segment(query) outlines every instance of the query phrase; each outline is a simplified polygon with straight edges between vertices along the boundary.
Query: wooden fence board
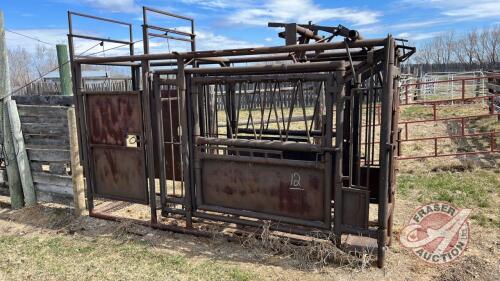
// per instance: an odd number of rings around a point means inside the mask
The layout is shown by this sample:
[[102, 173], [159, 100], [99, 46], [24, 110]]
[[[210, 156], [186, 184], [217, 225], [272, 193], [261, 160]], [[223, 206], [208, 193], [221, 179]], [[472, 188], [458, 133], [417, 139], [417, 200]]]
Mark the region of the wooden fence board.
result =
[[60, 187], [63, 188], [72, 188], [72, 183], [71, 176], [56, 175], [54, 174], [43, 172], [33, 172], [33, 181], [36, 183], [43, 184]]
[[64, 150], [58, 149], [60, 150], [48, 149], [29, 149], [27, 150], [30, 161], [54, 162], [70, 162], [70, 151], [68, 150]]
[[34, 134], [57, 135], [66, 136], [68, 133], [68, 127], [64, 125], [55, 124], [33, 123], [23, 123], [21, 127], [24, 134]]
[[42, 202], [57, 203], [65, 205], [72, 205], [72, 196], [61, 194], [49, 192], [39, 190], [36, 192], [39, 202]]
[[18, 105], [48, 105], [65, 106], [69, 106], [73, 105], [74, 96], [52, 95], [34, 95], [32, 96], [13, 96], [12, 98], [16, 101]]
[[42, 146], [58, 147], [61, 149], [68, 149], [69, 151], [69, 139], [67, 136], [65, 137], [60, 136], [60, 137], [55, 136], [51, 135], [31, 135], [25, 134], [24, 136], [27, 147], [30, 148], [37, 146], [39, 147]]
[[61, 124], [66, 121], [65, 117], [61, 115], [62, 116], [22, 116], [21, 114], [20, 119], [22, 123], [33, 123], [52, 124]]
[[35, 187], [37, 191], [41, 191], [53, 193], [64, 196], [72, 197], [73, 195], [73, 191], [72, 187], [67, 187], [57, 186], [50, 184], [39, 183], [35, 183]]
[[20, 105], [18, 109], [20, 117], [21, 116], [31, 116], [54, 117], [62, 117], [66, 116], [68, 107], [62, 106], [48, 106], [26, 105]]

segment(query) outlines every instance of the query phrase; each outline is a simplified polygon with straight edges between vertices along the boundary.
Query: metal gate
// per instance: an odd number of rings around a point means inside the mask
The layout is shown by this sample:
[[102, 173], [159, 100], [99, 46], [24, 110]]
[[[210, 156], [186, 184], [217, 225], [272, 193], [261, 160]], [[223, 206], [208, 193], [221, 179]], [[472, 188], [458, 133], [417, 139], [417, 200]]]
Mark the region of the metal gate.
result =
[[[381, 39], [363, 40], [356, 31], [341, 27], [289, 24], [270, 24], [285, 27], [286, 46], [194, 52], [194, 34], [148, 24], [146, 18], [147, 11], [192, 21], [188, 18], [144, 7], [143, 37], [145, 54], [116, 57], [73, 57], [73, 76], [79, 120], [80, 137], [88, 185], [89, 212], [93, 216], [111, 218], [94, 210], [93, 197], [150, 204], [152, 226], [182, 232], [193, 232], [193, 218], [259, 227], [269, 220], [273, 230], [308, 235], [312, 232], [335, 236], [335, 242], [340, 246], [342, 237], [350, 234], [365, 236], [367, 244], [377, 244], [379, 266], [383, 265], [386, 247], [390, 243], [395, 190], [394, 181], [395, 158], [397, 154], [398, 86], [399, 63], [411, 55], [415, 49], [397, 43], [391, 36]], [[81, 66], [103, 64], [129, 67], [134, 78], [134, 92], [87, 92], [81, 90]], [[149, 29], [165, 32], [162, 38], [171, 33], [190, 38], [192, 52], [149, 54]], [[158, 210], [164, 216], [181, 215], [187, 224], [185, 228], [157, 223]], [[328, 33], [330, 37], [319, 37], [319, 31]], [[343, 41], [329, 42], [338, 35]], [[370, 217], [370, 209], [376, 210], [376, 215]], [[316, 44], [305, 44], [310, 40], [317, 40]], [[251, 64], [263, 61], [270, 64]]]
[[148, 196], [145, 154], [144, 145], [140, 143], [144, 140], [144, 133], [142, 117], [141, 92], [81, 92], [85, 104], [82, 109], [86, 117], [85, 129], [88, 137], [87, 143], [88, 151], [88, 162], [91, 174], [90, 187], [94, 195], [106, 198], [148, 204]]

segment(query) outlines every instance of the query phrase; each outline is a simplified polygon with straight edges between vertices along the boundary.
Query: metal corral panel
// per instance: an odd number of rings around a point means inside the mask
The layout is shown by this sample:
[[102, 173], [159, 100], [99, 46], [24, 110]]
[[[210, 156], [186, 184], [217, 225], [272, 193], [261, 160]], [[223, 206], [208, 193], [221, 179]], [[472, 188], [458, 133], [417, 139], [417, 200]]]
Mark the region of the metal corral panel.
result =
[[148, 198], [144, 157], [144, 152], [137, 148], [120, 148], [94, 147], [92, 150], [92, 156], [93, 162], [95, 183], [94, 188], [94, 193], [105, 198], [148, 204]]
[[89, 126], [90, 142], [94, 144], [100, 144], [117, 145], [126, 146], [128, 136], [133, 135], [141, 135], [142, 127], [141, 105], [139, 95], [130, 91], [129, 93], [115, 94], [100, 93], [88, 95], [87, 98], [89, 121]]
[[319, 169], [270, 164], [237, 162], [229, 160], [203, 159], [201, 168], [203, 205], [210, 205], [274, 215], [312, 221], [324, 221], [325, 217], [324, 210], [324, 171]]

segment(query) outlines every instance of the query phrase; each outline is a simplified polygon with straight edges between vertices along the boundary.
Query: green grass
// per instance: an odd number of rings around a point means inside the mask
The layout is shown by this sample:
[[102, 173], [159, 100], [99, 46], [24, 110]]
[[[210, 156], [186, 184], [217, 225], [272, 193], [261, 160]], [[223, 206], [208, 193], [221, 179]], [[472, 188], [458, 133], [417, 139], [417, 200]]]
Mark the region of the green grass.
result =
[[424, 120], [431, 119], [433, 115], [432, 107], [420, 105], [411, 105], [413, 106], [408, 106], [402, 107], [400, 114], [400, 117], [402, 121], [415, 120]]
[[490, 207], [492, 203], [492, 194], [500, 192], [500, 182], [499, 175], [493, 171], [485, 170], [476, 170], [474, 171], [465, 171], [460, 173], [452, 172], [443, 172], [412, 174], [400, 174], [398, 177], [398, 191], [403, 195], [407, 195], [412, 189], [419, 192], [418, 200], [423, 203], [437, 200], [449, 202], [455, 204], [460, 207]]
[[108, 238], [99, 238], [91, 240], [80, 237], [76, 238], [44, 235], [28, 236], [0, 235], [0, 251], [3, 257], [0, 261], [0, 278], [3, 274], [7, 280], [149, 280], [249, 280], [255, 279], [253, 274], [237, 267], [228, 265], [223, 261], [204, 260], [198, 261], [180, 254], [171, 254], [164, 251], [155, 249], [146, 243], [142, 242], [112, 240]]
[[435, 201], [444, 201], [449, 202], [458, 207], [467, 208], [472, 208], [475, 210], [472, 218], [480, 224], [484, 226], [491, 223], [493, 226], [500, 227], [500, 216], [498, 208], [498, 194], [500, 190], [500, 176], [497, 170], [482, 170], [463, 171], [459, 173], [450, 171], [426, 173], [406, 174], [398, 174], [397, 183], [398, 192], [401, 197], [416, 197], [419, 202], [423, 203], [427, 203]]

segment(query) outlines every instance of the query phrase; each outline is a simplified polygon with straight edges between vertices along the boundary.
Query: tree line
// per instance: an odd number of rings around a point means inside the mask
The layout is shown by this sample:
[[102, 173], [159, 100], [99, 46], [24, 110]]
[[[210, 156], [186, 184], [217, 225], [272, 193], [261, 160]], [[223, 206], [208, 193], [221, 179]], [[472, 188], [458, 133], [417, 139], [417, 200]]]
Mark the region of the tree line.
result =
[[37, 45], [33, 53], [21, 47], [18, 47], [14, 49], [8, 49], [8, 56], [10, 75], [11, 85], [14, 89], [24, 85], [35, 79], [40, 78], [40, 77], [58, 66], [57, 56], [55, 48], [49, 48], [42, 45]]
[[462, 68], [465, 70], [491, 70], [499, 67], [500, 61], [500, 25], [496, 25], [480, 30], [474, 29], [464, 33], [458, 33], [451, 31], [440, 34], [419, 44], [415, 57], [409, 62], [410, 64], [425, 65], [448, 69], [447, 71], [453, 71], [452, 69]]

